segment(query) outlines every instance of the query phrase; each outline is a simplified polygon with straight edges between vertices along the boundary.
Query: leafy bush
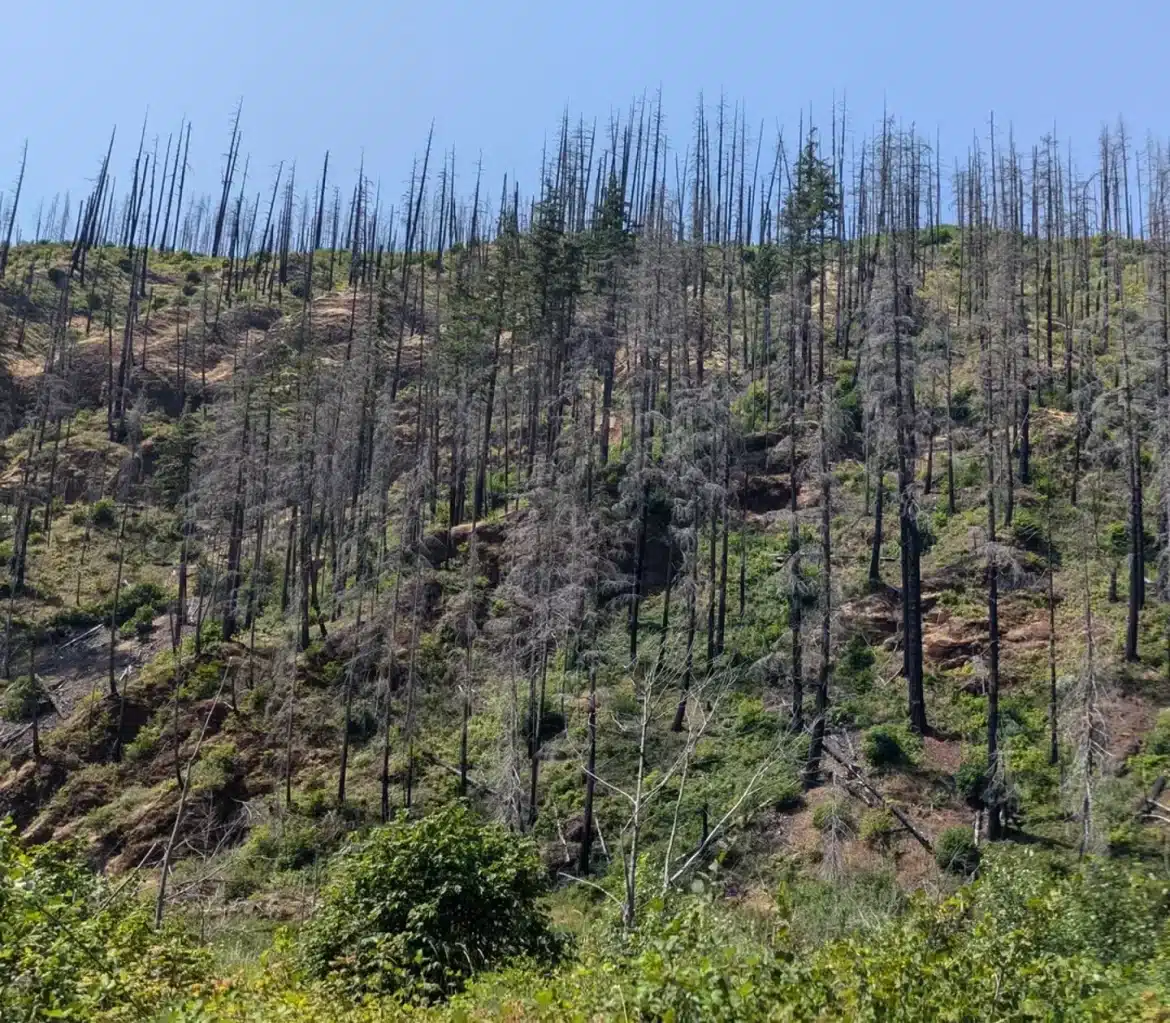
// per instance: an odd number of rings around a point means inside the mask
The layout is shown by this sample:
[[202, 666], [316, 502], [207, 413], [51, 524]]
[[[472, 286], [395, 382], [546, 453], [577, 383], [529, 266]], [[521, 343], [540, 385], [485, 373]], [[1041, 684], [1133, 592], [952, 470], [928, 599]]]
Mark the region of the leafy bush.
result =
[[30, 721], [39, 713], [46, 700], [44, 691], [39, 681], [25, 673], [21, 673], [9, 683], [4, 693], [3, 711], [6, 718], [12, 721]]
[[241, 770], [238, 760], [238, 751], [234, 743], [221, 741], [204, 747], [193, 769], [192, 784], [192, 791], [205, 793], [222, 791], [238, 776]]
[[940, 868], [951, 872], [968, 875], [977, 870], [980, 860], [980, 849], [975, 845], [972, 829], [964, 827], [950, 827], [941, 834], [935, 844], [935, 859]]
[[922, 748], [921, 739], [912, 733], [904, 725], [885, 724], [874, 726], [865, 732], [862, 743], [863, 755], [868, 764], [875, 769], [912, 767], [918, 762]]
[[280, 824], [266, 824], [257, 829], [249, 839], [250, 854], [268, 861], [273, 869], [284, 871], [297, 870], [310, 865], [326, 855], [336, 846], [337, 836], [319, 820], [310, 819], [290, 813]]
[[144, 762], [150, 760], [158, 750], [162, 737], [162, 730], [158, 724], [149, 723], [138, 730], [133, 740], [126, 745], [123, 752], [125, 759], [130, 763]]
[[1021, 509], [1013, 516], [1012, 535], [1013, 543], [1018, 548], [1040, 554], [1044, 553], [1047, 548], [1047, 532], [1043, 523], [1029, 509]]
[[1147, 752], [1157, 756], [1170, 756], [1170, 709], [1164, 709], [1159, 714], [1153, 728], [1146, 739], [1145, 748]]
[[987, 762], [986, 751], [980, 750], [965, 751], [959, 768], [953, 777], [958, 794], [974, 809], [983, 806], [984, 791], [987, 780]]
[[813, 827], [827, 837], [843, 840], [856, 832], [857, 824], [852, 812], [845, 799], [834, 797], [817, 806], [813, 812], [812, 821]]
[[[138, 583], [123, 589], [117, 598], [116, 619], [118, 625], [131, 620], [145, 607], [152, 617], [155, 611], [165, 608], [165, 597], [160, 587], [152, 583]], [[112, 596], [92, 609], [100, 620], [107, 620], [114, 611], [114, 597]]]
[[109, 498], [101, 498], [93, 504], [90, 510], [90, 520], [93, 525], [99, 528], [111, 528], [117, 524], [117, 510], [115, 502]]
[[205, 975], [207, 955], [174, 926], [155, 931], [145, 906], [91, 872], [73, 847], [52, 843], [23, 851], [11, 826], [0, 822], [0, 1020], [61, 1020], [124, 1023], [152, 1018]]
[[766, 736], [775, 734], [781, 724], [775, 713], [766, 709], [762, 700], [752, 697], [743, 697], [735, 707], [735, 729], [738, 734], [743, 735], [757, 734]]
[[129, 637], [134, 636], [140, 639], [147, 638], [153, 629], [154, 609], [151, 604], [147, 603], [138, 606], [131, 617], [121, 625], [120, 631], [123, 636]]
[[834, 681], [847, 692], [864, 694], [872, 688], [876, 658], [871, 645], [862, 634], [854, 633], [844, 645], [837, 663]]
[[868, 809], [862, 816], [860, 824], [859, 836], [863, 842], [874, 848], [886, 848], [891, 842], [898, 828], [895, 818], [889, 810], [884, 808]]
[[378, 829], [337, 858], [319, 910], [306, 928], [302, 949], [305, 968], [316, 977], [331, 976], [352, 990], [399, 990], [430, 999], [451, 993], [473, 972], [521, 956], [550, 957], [559, 947], [539, 900], [545, 889], [542, 867], [533, 845], [493, 825], [481, 825], [464, 806], [454, 805], [414, 822], [402, 814], [394, 824]]

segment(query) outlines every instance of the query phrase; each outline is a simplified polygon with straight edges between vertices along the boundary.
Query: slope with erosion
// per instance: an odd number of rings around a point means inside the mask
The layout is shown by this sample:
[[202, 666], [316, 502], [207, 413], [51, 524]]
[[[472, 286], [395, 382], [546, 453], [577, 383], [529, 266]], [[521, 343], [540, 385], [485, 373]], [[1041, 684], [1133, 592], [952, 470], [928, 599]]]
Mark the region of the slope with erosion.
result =
[[[52, 500], [31, 541], [27, 591], [6, 593], [10, 621], [37, 636], [32, 663], [48, 699], [37, 719], [43, 748], [37, 763], [27, 720], [6, 725], [0, 812], [10, 812], [29, 840], [77, 837], [95, 862], [114, 871], [155, 867], [178, 812], [183, 772], [191, 764], [191, 802], [180, 823], [178, 899], [229, 905], [228, 928], [249, 915], [288, 917], [291, 894], [349, 831], [379, 819], [383, 777], [395, 799], [423, 806], [453, 796], [459, 783], [462, 629], [472, 533], [477, 547], [475, 626], [493, 643], [490, 606], [509, 567], [522, 557], [523, 510], [495, 510], [486, 523], [436, 529], [420, 597], [400, 616], [387, 588], [362, 601], [315, 613], [310, 648], [294, 651], [277, 583], [282, 565], [262, 565], [266, 598], [247, 630], [225, 643], [217, 633], [214, 577], [194, 585], [181, 646], [171, 651], [172, 609], [183, 524], [162, 490], [181, 412], [226, 429], [215, 411], [247, 387], [288, 380], [304, 356], [320, 379], [349, 386], [355, 344], [375, 330], [372, 305], [343, 289], [315, 297], [307, 323], [302, 300], [262, 296], [217, 309], [208, 292], [216, 268], [171, 255], [155, 260], [150, 316], [139, 324], [138, 410], [128, 435], [110, 441], [104, 412], [111, 341], [124, 328], [114, 316], [105, 332], [75, 315], [68, 385], [79, 411], [66, 419], [56, 454]], [[775, 879], [789, 871], [828, 881], [871, 877], [886, 900], [903, 888], [946, 886], [932, 856], [890, 812], [897, 808], [928, 839], [973, 821], [969, 781], [983, 743], [987, 629], [979, 494], [973, 486], [949, 516], [936, 493], [923, 498], [931, 535], [923, 569], [928, 710], [935, 732], [920, 742], [905, 732], [896, 546], [888, 525], [880, 563], [887, 588], [872, 591], [867, 581], [873, 489], [855, 450], [844, 450], [834, 468], [832, 525], [838, 582], [831, 742], [841, 759], [827, 762], [821, 785], [803, 793], [799, 777], [802, 746], [783, 730], [790, 697], [775, 652], [784, 648], [789, 609], [777, 581], [787, 557], [792, 476], [796, 476], [798, 521], [813, 548], [821, 513], [805, 440], [793, 467], [783, 432], [748, 428], [743, 459], [745, 523], [736, 551], [749, 600], [730, 599], [726, 665], [701, 694], [703, 735], [679, 735], [671, 729], [673, 678], [652, 710], [648, 758], [666, 773], [693, 737], [687, 791], [645, 807], [642, 840], [655, 853], [701, 848], [701, 881], [755, 911], [771, 912]], [[1070, 693], [1083, 655], [1081, 596], [1072, 549], [1054, 565], [1056, 632], [1048, 626], [1046, 563], [1034, 533], [1045, 503], [1035, 489], [1019, 486], [1017, 526], [1002, 541], [1006, 580], [1000, 608], [1005, 727], [1017, 839], [1060, 846], [1070, 842], [1063, 787], [1072, 754], [1051, 766], [1046, 757], [1049, 638], [1055, 636], [1059, 685]], [[588, 713], [580, 669], [561, 659], [548, 667], [538, 834], [552, 875], [572, 874], [581, 842], [580, 780]], [[1169, 698], [1160, 647], [1148, 642], [1146, 663], [1110, 668], [1102, 710], [1110, 723], [1102, 814], [1118, 844], [1149, 842], [1133, 828], [1133, 802], [1150, 780], [1142, 741]], [[630, 741], [639, 721], [639, 680], [619, 671], [600, 678], [597, 816], [603, 865], [617, 857], [604, 841], [626, 825], [625, 794], [638, 766]], [[492, 810], [517, 798], [522, 770], [505, 744], [517, 703], [501, 665], [484, 663], [469, 727], [470, 797]], [[668, 519], [652, 521], [641, 632], [642, 645], [661, 643], [669, 574], [675, 555]], [[365, 655], [372, 631], [387, 634], [418, 681], [417, 732], [386, 747], [387, 700], [397, 729], [402, 724], [401, 677], [382, 678]], [[1069, 416], [1052, 408], [1035, 414], [1033, 439], [1039, 465], [1069, 447]], [[32, 352], [46, 338], [33, 329], [18, 355], [5, 345], [14, 383], [31, 405], [43, 380]], [[383, 327], [387, 350], [402, 335], [404, 386], [422, 390], [426, 337]], [[107, 620], [119, 576], [124, 591], [139, 587], [138, 623], [111, 645]], [[5, 439], [3, 478], [10, 505], [21, 482], [27, 430]], [[1097, 579], [1095, 636], [1109, 646], [1125, 617]], [[974, 431], [955, 426], [957, 473], [977, 471], [982, 457]], [[342, 703], [349, 700], [348, 799], [336, 806]], [[100, 503], [135, 489], [124, 533]], [[1080, 521], [1064, 501], [1055, 503], [1058, 536], [1071, 545]], [[213, 568], [221, 520], [201, 522]], [[611, 623], [597, 642], [615, 649], [626, 643], [620, 623]], [[439, 449], [448, 449], [456, 431], [446, 421], [435, 425]], [[410, 406], [398, 410], [401, 440], [413, 439]], [[605, 493], [616, 505], [622, 479], [616, 468]], [[569, 914], [581, 888], [569, 883], [562, 894]], [[611, 437], [620, 446], [625, 412], [616, 414]], [[955, 375], [969, 387], [975, 357]], [[331, 411], [329, 386], [320, 387], [320, 409]], [[271, 525], [282, 536], [290, 521], [285, 511]], [[737, 803], [756, 768], [762, 780]], [[118, 691], [108, 691], [111, 649]]]

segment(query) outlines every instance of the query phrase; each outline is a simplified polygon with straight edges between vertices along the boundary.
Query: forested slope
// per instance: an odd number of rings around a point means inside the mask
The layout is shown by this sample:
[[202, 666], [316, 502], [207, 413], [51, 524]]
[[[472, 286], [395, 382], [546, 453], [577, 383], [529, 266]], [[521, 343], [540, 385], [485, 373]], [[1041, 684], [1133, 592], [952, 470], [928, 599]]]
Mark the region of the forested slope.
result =
[[[331, 1000], [314, 982], [430, 1002], [513, 956], [568, 959], [551, 978], [524, 971], [476, 981], [455, 1016], [608, 1017], [629, 997], [648, 1018], [875, 1018], [904, 1002], [908, 1018], [1043, 1017], [1043, 1005], [1114, 1019], [1165, 998], [1170, 746], [1170, 279], [1165, 154], [1107, 128], [1093, 167], [1075, 167], [1049, 137], [1025, 148], [994, 136], [944, 176], [944, 154], [894, 121], [847, 140], [840, 120], [791, 142], [753, 138], [742, 116], [701, 110], [694, 139], [669, 144], [658, 107], [644, 105], [604, 135], [565, 121], [536, 195], [482, 181], [459, 193], [453, 160], [425, 149], [395, 210], [368, 179], [298, 181], [282, 168], [269, 191], [250, 194], [234, 128], [220, 196], [182, 199], [187, 159], [139, 152], [129, 193], [117, 195], [107, 159], [76, 219], [54, 202], [34, 242], [4, 245], [0, 284], [0, 542], [5, 562], [0, 814], [11, 816], [3, 878], [34, 893], [66, 884], [49, 869], [61, 840], [111, 881], [68, 880], [104, 909], [120, 898], [139, 906], [113, 938], [74, 901], [6, 921], [8, 937], [86, 927], [67, 955], [162, 956], [171, 971], [58, 1000], [70, 1012], [141, 1018], [196, 981], [211, 1000], [186, 1018], [321, 1018]], [[400, 876], [420, 903], [450, 881], [430, 870], [452, 856], [508, 935], [487, 936], [469, 922], [452, 960], [429, 932], [417, 947], [347, 929], [375, 877]], [[281, 924], [270, 987], [240, 971]], [[550, 906], [556, 934], [530, 919]]]

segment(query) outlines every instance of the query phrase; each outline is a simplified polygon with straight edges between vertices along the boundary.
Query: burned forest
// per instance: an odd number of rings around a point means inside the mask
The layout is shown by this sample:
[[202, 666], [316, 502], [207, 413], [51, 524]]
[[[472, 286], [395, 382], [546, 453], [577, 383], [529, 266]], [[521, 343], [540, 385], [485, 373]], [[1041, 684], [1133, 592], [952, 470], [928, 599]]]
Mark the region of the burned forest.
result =
[[0, 138], [0, 1012], [11, 1020], [1170, 1019], [1170, 149], [1118, 118], [1093, 139], [1027, 138], [993, 117], [957, 152], [893, 114], [863, 124], [842, 101], [784, 131], [722, 96], [671, 122], [657, 93], [604, 118], [564, 113], [530, 178], [495, 175], [430, 132], [406, 168], [373, 168], [336, 152], [264, 167], [249, 155], [246, 102], [220, 128], [148, 119], [78, 158], [89, 191], [42, 196], [26, 169], [38, 139]]

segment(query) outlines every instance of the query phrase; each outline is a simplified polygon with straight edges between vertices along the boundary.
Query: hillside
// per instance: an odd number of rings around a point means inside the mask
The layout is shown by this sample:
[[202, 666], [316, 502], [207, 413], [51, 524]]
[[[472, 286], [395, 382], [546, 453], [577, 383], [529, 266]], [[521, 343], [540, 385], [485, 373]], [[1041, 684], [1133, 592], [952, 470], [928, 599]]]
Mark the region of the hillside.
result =
[[[949, 226], [934, 199], [937, 167], [919, 138], [884, 131], [849, 177], [842, 152], [809, 136], [782, 190], [762, 201], [735, 150], [693, 181], [700, 203], [669, 191], [641, 134], [584, 175], [585, 141], [565, 133], [557, 176], [526, 210], [518, 194], [493, 211], [425, 193], [438, 215], [420, 224], [424, 187], [391, 237], [359, 181], [346, 237], [321, 243], [325, 203], [287, 201], [271, 247], [244, 245], [242, 192], [228, 258], [94, 236], [14, 246], [0, 284], [0, 543], [4, 624], [0, 780], [4, 877], [39, 876], [38, 850], [70, 842], [95, 900], [128, 899], [145, 922], [125, 943], [131, 959], [163, 939], [175, 973], [68, 1010], [130, 1019], [198, 994], [174, 1019], [328, 1018], [340, 958], [317, 984], [296, 949], [319, 938], [351, 858], [401, 832], [458, 861], [419, 821], [447, 820], [464, 843], [536, 850], [540, 904], [569, 950], [551, 974], [535, 964], [481, 977], [451, 1005], [412, 1010], [506, 958], [471, 951], [419, 982], [406, 954], [352, 935], [343, 961], [377, 962], [358, 987], [379, 1000], [355, 1012], [511, 1019], [616, 1018], [616, 991], [647, 1018], [881, 1018], [904, 997], [909, 1018], [1034, 1018], [1057, 997], [1073, 1018], [1165, 1018], [1170, 747], [1170, 330], [1162, 164], [1137, 231], [1119, 186], [1125, 141], [1105, 134], [1100, 172], [1067, 190], [1059, 152], [971, 154]], [[1124, 906], [1133, 927], [1099, 943], [1090, 914]], [[996, 995], [999, 981], [980, 972], [999, 957], [1019, 967]], [[724, 1004], [702, 1001], [713, 976], [728, 979]], [[541, 958], [544, 938], [511, 953]], [[264, 949], [270, 980], [251, 969]]]

